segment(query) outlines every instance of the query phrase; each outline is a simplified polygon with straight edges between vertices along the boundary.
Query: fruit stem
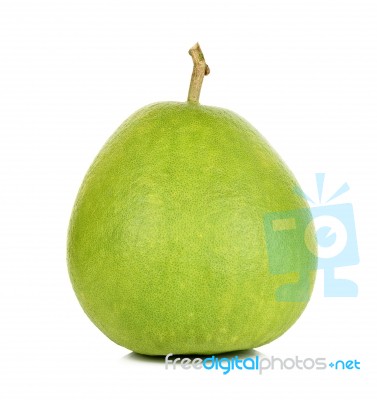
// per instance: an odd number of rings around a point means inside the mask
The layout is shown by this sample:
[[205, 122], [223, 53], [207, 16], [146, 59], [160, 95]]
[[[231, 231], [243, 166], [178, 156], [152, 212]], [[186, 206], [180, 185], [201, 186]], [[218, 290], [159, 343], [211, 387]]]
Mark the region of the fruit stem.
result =
[[206, 64], [204, 56], [200, 47], [199, 43], [196, 43], [191, 49], [190, 47], [189, 53], [192, 58], [194, 64], [189, 90], [187, 102], [198, 103], [202, 84], [204, 76], [209, 74], [210, 70], [207, 64]]

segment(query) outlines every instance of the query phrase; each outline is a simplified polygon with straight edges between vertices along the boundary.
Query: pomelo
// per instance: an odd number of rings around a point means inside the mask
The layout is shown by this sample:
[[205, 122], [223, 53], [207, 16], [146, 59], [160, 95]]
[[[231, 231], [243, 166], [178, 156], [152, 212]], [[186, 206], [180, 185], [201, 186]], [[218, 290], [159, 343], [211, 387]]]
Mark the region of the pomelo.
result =
[[93, 323], [114, 342], [138, 353], [153, 355], [178, 354], [213, 354], [257, 347], [276, 339], [294, 324], [306, 306], [314, 284], [316, 257], [307, 249], [316, 247], [315, 237], [310, 210], [305, 200], [297, 194], [298, 182], [268, 142], [245, 120], [230, 110], [200, 105], [198, 101], [203, 76], [209, 71], [199, 46], [195, 45], [189, 52], [195, 61], [188, 102], [162, 102], [147, 106], [136, 112], [123, 123], [104, 146], [89, 169], [78, 194], [71, 218], [68, 239], [68, 261], [70, 277], [79, 302]]

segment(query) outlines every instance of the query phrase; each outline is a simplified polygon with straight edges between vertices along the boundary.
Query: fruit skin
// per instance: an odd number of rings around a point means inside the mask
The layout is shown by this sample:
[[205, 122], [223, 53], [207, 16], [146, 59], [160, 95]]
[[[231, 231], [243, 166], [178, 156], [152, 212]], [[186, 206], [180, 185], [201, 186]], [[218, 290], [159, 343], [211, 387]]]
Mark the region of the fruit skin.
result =
[[[163, 102], [144, 107], [124, 122], [107, 142], [89, 169], [78, 194], [71, 218], [68, 237], [68, 261], [70, 278], [81, 306], [96, 326], [114, 342], [136, 352], [149, 355], [182, 354], [213, 354], [257, 347], [272, 341], [284, 333], [299, 317], [306, 305], [314, 284], [316, 263], [315, 256], [305, 262], [307, 251], [303, 240], [283, 243], [273, 256], [280, 257], [291, 273], [277, 274], [269, 270], [264, 220], [269, 213], [300, 209], [304, 224], [312, 219], [307, 202], [295, 193], [296, 180], [277, 154], [260, 134], [245, 120], [229, 110], [189, 103]], [[281, 285], [298, 281], [298, 274], [310, 272], [309, 285], [299, 283], [293, 287], [296, 294], [308, 295], [305, 301], [276, 301], [275, 292]], [[307, 238], [315, 242], [315, 230], [309, 227]]]

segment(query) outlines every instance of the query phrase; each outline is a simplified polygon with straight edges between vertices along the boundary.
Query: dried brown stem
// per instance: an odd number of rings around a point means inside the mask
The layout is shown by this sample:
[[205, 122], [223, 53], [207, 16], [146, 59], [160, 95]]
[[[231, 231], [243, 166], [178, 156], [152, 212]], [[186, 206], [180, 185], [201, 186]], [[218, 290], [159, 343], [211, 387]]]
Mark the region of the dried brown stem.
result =
[[201, 88], [204, 76], [209, 74], [210, 70], [207, 64], [206, 64], [204, 56], [200, 47], [199, 43], [197, 43], [188, 51], [193, 60], [194, 65], [192, 74], [188, 96], [188, 102], [198, 103], [200, 95]]

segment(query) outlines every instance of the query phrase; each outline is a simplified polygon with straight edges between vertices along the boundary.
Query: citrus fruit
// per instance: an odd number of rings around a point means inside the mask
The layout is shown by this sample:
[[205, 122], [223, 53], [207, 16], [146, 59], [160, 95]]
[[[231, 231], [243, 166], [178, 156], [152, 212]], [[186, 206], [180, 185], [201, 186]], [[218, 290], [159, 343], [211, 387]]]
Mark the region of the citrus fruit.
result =
[[78, 194], [71, 218], [68, 239], [68, 261], [70, 277], [79, 302], [93, 323], [114, 342], [138, 353], [153, 355], [178, 354], [213, 354], [257, 347], [276, 339], [294, 324], [306, 306], [314, 284], [316, 257], [307, 248], [315, 248], [315, 237], [310, 210], [305, 200], [297, 194], [298, 183], [285, 164], [264, 138], [243, 118], [226, 109], [200, 105], [198, 99], [203, 76], [210, 71], [197, 44], [189, 51], [195, 60], [188, 102], [162, 102], [146, 106], [129, 117], [105, 144], [88, 171]]

